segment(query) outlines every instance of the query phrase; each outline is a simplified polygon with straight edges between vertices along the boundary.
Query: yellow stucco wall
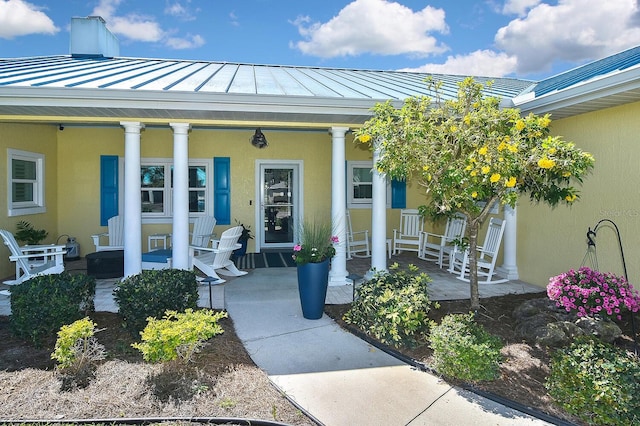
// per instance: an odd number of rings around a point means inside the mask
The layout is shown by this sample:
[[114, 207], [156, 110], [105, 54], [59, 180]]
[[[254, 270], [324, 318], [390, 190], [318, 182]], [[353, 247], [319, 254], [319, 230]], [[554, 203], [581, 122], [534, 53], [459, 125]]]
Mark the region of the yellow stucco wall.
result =
[[[533, 205], [526, 199], [520, 200], [518, 210], [518, 233], [517, 260], [521, 279], [545, 287], [550, 276], [581, 266], [587, 249], [586, 232], [602, 218], [612, 219], [620, 229], [630, 282], [637, 283], [640, 276], [640, 265], [637, 261], [638, 239], [640, 228], [640, 175], [638, 143], [640, 132], [640, 122], [636, 119], [640, 113], [640, 102], [551, 122], [552, 132], [576, 143], [578, 147], [593, 154], [596, 160], [593, 173], [586, 177], [581, 188], [581, 200], [570, 207], [560, 206], [553, 209], [545, 205]], [[603, 226], [599, 227], [596, 242], [599, 270], [622, 274], [623, 270], [616, 235], [612, 227]], [[590, 261], [586, 266], [593, 266]]]
[[[16, 224], [23, 220], [30, 222], [37, 229], [45, 229], [49, 235], [43, 243], [55, 243], [59, 232], [57, 221], [58, 190], [56, 185], [58, 172], [56, 148], [57, 148], [56, 136], [58, 126], [50, 125], [20, 124], [0, 123], [0, 170], [5, 170], [0, 180], [0, 228], [16, 233]], [[46, 213], [8, 217], [7, 194], [7, 149], [16, 149], [36, 153], [44, 154], [45, 160], [45, 197]], [[8, 259], [9, 251], [4, 244], [0, 244], [0, 278], [6, 277], [15, 273], [15, 267]]]

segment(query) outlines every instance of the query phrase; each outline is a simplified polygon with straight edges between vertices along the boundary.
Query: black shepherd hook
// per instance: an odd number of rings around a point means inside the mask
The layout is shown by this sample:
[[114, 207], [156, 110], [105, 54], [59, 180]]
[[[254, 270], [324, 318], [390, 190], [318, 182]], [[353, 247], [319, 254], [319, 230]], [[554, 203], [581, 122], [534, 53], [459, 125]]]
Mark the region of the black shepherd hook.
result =
[[[604, 222], [610, 223], [614, 228], [616, 232], [619, 246], [625, 280], [629, 283], [624, 253], [619, 230], [616, 224], [611, 219], [602, 219], [595, 225], [594, 229], [588, 228], [587, 235], [587, 254], [585, 254], [585, 259], [592, 247], [595, 254], [596, 245], [594, 239], [596, 236], [596, 232], [600, 224]], [[632, 333], [634, 342], [634, 351], [636, 356], [639, 356], [638, 344], [636, 336], [634, 313], [630, 311]], [[597, 270], [597, 259], [594, 255], [595, 261], [594, 265]]]

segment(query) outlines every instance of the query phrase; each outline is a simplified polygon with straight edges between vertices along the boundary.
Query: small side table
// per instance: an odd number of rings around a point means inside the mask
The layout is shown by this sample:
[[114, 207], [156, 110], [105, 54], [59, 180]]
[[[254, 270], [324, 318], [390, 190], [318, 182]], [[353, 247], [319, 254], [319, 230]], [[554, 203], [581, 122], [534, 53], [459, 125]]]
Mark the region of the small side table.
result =
[[[163, 249], [167, 249], [167, 241], [171, 238], [171, 234], [156, 233], [158, 234], [153, 234], [149, 235], [148, 240], [148, 251], [156, 250], [161, 248]], [[160, 247], [160, 243], [162, 243], [162, 247]]]

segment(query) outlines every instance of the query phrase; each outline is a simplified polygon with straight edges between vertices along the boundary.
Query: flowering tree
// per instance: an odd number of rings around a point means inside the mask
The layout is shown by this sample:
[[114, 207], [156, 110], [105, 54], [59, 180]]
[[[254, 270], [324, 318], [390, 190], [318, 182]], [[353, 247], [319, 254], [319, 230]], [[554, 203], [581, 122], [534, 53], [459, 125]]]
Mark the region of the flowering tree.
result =
[[531, 114], [523, 118], [517, 109], [500, 107], [500, 99], [483, 95], [484, 86], [469, 78], [459, 84], [457, 99], [443, 101], [440, 97], [441, 84], [431, 80], [427, 81], [436, 97], [410, 97], [399, 110], [389, 102], [377, 104], [373, 109], [374, 115], [356, 134], [356, 140], [380, 149], [380, 156], [375, 168], [395, 179], [415, 179], [425, 187], [430, 202], [421, 208], [421, 213], [434, 217], [461, 212], [468, 216], [467, 236], [469, 241], [471, 309], [479, 309], [479, 297], [477, 275], [477, 237], [479, 228], [487, 217], [493, 204], [499, 202], [515, 207], [519, 193], [527, 193], [532, 200], [545, 202], [554, 205], [561, 203], [572, 204], [579, 196], [578, 192], [571, 184], [572, 180], [581, 182], [583, 176], [593, 167], [594, 157], [558, 137], [549, 135], [550, 117]]

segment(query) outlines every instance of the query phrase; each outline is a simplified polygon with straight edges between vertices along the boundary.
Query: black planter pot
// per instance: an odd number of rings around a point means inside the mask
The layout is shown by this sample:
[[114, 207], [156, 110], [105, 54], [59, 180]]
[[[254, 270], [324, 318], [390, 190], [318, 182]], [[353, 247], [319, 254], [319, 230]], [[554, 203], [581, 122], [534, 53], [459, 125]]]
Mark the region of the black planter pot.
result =
[[234, 250], [233, 254], [237, 257], [245, 256], [248, 244], [248, 240], [242, 240], [237, 242], [240, 243], [242, 247], [235, 250]]

